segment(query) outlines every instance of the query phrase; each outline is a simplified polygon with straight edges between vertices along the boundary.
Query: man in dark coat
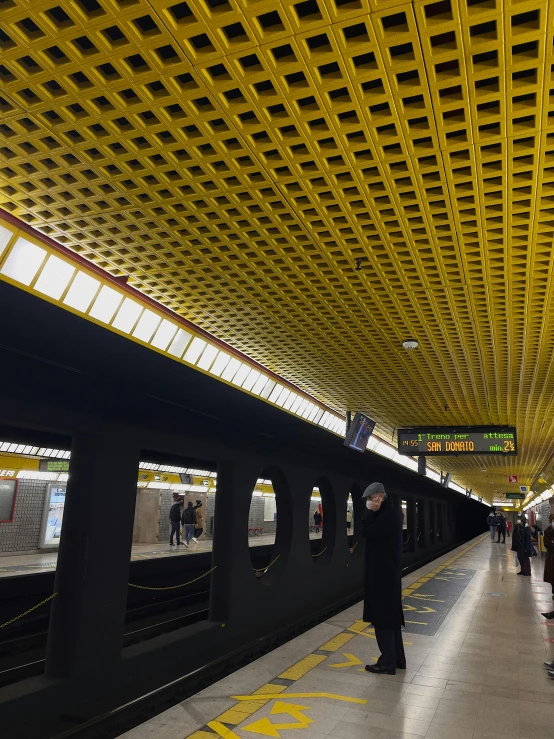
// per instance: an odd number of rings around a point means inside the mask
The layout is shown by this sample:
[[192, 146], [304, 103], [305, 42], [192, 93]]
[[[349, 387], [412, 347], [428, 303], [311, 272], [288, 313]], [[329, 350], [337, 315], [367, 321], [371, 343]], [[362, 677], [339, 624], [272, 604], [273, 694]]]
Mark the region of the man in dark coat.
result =
[[366, 500], [366, 508], [361, 523], [361, 531], [365, 544], [364, 607], [363, 620], [372, 624], [381, 655], [376, 664], [366, 666], [367, 671], [380, 674], [396, 674], [396, 669], [406, 669], [406, 664], [401, 629], [404, 624], [404, 617], [402, 607], [402, 586], [401, 581], [402, 559], [402, 522], [401, 515], [387, 495], [382, 483], [374, 482], [366, 489], [362, 497]]

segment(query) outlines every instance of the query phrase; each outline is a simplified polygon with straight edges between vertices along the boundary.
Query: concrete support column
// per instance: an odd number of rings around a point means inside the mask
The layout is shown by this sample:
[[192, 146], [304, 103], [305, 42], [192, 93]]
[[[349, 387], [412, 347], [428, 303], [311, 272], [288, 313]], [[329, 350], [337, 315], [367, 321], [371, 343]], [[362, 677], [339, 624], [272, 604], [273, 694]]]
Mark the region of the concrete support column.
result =
[[103, 435], [79, 434], [73, 436], [69, 475], [54, 589], [58, 594], [53, 603], [48, 639], [45, 674], [52, 678], [64, 678], [109, 667], [120, 660], [125, 617], [140, 447], [124, 433]]

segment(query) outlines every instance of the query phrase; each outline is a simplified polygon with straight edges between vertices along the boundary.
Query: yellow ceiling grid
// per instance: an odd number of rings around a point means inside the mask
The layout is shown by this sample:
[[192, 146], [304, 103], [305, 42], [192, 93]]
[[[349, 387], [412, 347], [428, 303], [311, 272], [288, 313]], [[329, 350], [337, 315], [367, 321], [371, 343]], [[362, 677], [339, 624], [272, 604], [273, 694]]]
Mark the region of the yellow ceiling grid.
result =
[[[518, 458], [450, 458], [444, 463], [462, 483], [485, 495], [506, 488], [508, 471], [528, 483], [553, 451], [554, 344], [551, 278], [554, 229], [554, 1], [453, 0], [401, 2], [393, 0], [150, 0], [0, 0], [0, 69], [3, 121], [0, 127], [0, 206], [217, 336], [336, 409], [361, 409], [378, 419], [378, 430], [389, 439], [396, 426], [508, 423], [517, 425], [520, 450]], [[401, 347], [402, 339], [416, 337], [421, 348], [408, 354]]]

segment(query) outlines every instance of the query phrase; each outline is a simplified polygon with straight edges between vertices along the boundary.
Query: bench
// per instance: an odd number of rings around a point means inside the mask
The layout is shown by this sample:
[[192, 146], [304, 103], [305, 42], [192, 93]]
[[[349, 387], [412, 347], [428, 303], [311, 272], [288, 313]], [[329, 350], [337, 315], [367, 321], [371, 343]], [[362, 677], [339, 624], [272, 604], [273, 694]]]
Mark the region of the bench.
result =
[[248, 535], [257, 535], [261, 536], [263, 533], [263, 527], [254, 527], [250, 528], [249, 526], [248, 531]]

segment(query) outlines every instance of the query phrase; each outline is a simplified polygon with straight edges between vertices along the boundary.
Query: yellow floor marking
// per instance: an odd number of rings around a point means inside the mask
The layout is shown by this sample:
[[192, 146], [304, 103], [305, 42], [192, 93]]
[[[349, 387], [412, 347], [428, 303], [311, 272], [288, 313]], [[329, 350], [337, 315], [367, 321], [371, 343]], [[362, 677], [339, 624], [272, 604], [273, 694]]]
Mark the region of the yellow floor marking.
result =
[[280, 737], [279, 730], [287, 730], [306, 729], [314, 720], [302, 713], [303, 710], [310, 710], [309, 706], [304, 706], [292, 704], [288, 704], [277, 701], [270, 711], [271, 715], [286, 713], [292, 717], [297, 719], [297, 723], [282, 723], [274, 724], [266, 717], [245, 727], [241, 730], [278, 738]]
[[[315, 692], [303, 693], [299, 692], [297, 693], [289, 693], [279, 696], [282, 701], [291, 699], [320, 698], [326, 698], [332, 700], [361, 704], [365, 705], [368, 700], [324, 692]], [[253, 697], [250, 695], [244, 696], [236, 695], [231, 697], [232, 699], [242, 701], [249, 700]], [[262, 696], [257, 696], [257, 697], [270, 699], [276, 697], [272, 695], [266, 695]]]
[[436, 610], [427, 606], [412, 606], [408, 604], [403, 604], [403, 611], [413, 611], [417, 613], [432, 613], [436, 612]]
[[367, 638], [376, 639], [376, 638], [374, 633], [367, 633], [363, 631], [354, 629], [351, 626], [350, 630], [354, 632], [355, 634], [366, 637]]
[[268, 694], [273, 694], [277, 695], [285, 690], [287, 686], [279, 685], [270, 683], [266, 683], [261, 687], [254, 691], [253, 696], [259, 693]]
[[422, 622], [409, 620], [405, 620], [406, 623], [422, 625], [428, 625], [428, 623], [426, 622]]
[[322, 655], [317, 655], [311, 654], [306, 657], [290, 668], [278, 676], [281, 679], [297, 680], [302, 677], [313, 668], [326, 659], [326, 656]]
[[347, 668], [352, 666], [357, 665], [362, 663], [360, 659], [358, 659], [355, 655], [348, 653], [342, 653], [347, 658], [348, 662], [336, 663], [329, 665], [330, 667], [335, 668]]
[[[364, 636], [364, 637], [372, 639], [376, 639], [376, 637], [374, 633], [367, 633], [363, 631], [358, 631], [350, 627], [350, 630], [354, 631], [354, 633], [360, 636]], [[412, 645], [412, 642], [404, 641], [404, 645]]]
[[320, 647], [319, 651], [325, 651], [332, 652], [336, 651], [342, 647], [347, 643], [353, 638], [354, 638], [352, 634], [345, 633], [341, 633], [334, 637], [330, 640]]
[[259, 701], [252, 701], [239, 704], [229, 709], [219, 716], [218, 719], [221, 723], [237, 725], [247, 719], [257, 711], [269, 702], [265, 700]]
[[443, 603], [445, 602], [442, 600], [437, 599], [431, 594], [415, 594], [408, 596], [408, 597], [416, 599], [427, 600], [427, 601]]
[[240, 739], [240, 737], [230, 729], [221, 723], [217, 721], [210, 721], [207, 725], [219, 736], [225, 739]]
[[214, 739], [214, 736], [212, 732], [208, 732], [201, 730], [199, 730], [188, 736], [187, 739]]

